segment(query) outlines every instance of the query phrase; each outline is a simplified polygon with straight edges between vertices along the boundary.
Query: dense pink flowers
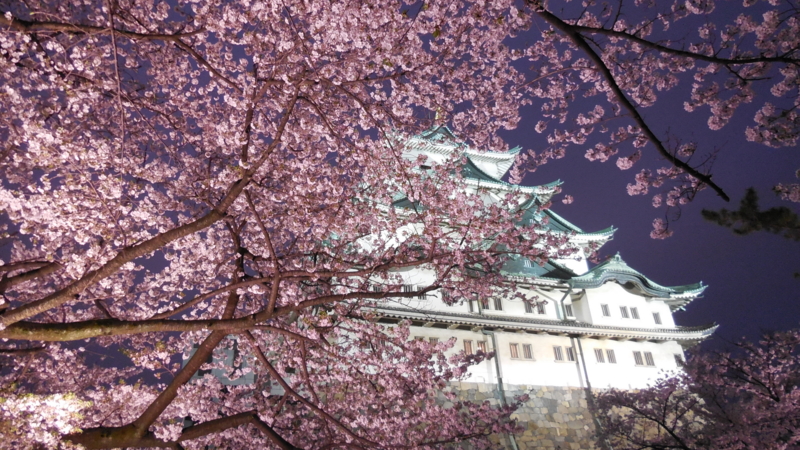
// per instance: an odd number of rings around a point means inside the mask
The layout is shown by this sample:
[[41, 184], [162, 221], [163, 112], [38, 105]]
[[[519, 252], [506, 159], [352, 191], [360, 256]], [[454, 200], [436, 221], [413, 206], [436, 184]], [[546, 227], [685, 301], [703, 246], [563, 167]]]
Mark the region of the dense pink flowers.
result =
[[711, 353], [698, 350], [686, 363], [682, 372], [667, 375], [652, 386], [637, 392], [612, 390], [600, 394], [598, 398], [599, 416], [603, 423], [605, 436], [615, 448], [621, 450], [647, 448], [710, 449], [734, 449], [755, 448], [769, 450], [797, 449], [800, 444], [800, 390], [797, 385], [800, 368], [800, 330], [766, 333], [758, 343], [739, 341], [731, 353]]
[[[520, 228], [519, 193], [511, 190], [485, 207], [480, 189], [464, 190], [460, 152], [438, 161], [416, 160], [408, 137], [446, 123], [470, 149], [507, 151], [501, 133], [520, 125], [522, 107], [539, 111], [530, 123], [547, 144], [520, 155], [509, 175], [514, 181], [577, 145], [590, 160], [605, 161], [621, 152], [617, 165], [626, 170], [654, 148], [664, 160], [662, 168], [641, 168], [627, 188], [631, 196], [658, 190], [654, 206], [680, 208], [706, 187], [723, 194], [709, 176], [705, 149], [662, 143], [640, 110], [654, 106], [675, 87], [687, 83], [686, 111], [705, 111], [710, 127], [721, 129], [742, 106], [754, 102], [757, 114], [745, 137], [774, 147], [795, 145], [799, 133], [797, 49], [800, 45], [800, 24], [791, 8], [776, 2], [757, 15], [743, 13], [730, 22], [681, 29], [694, 15], [720, 11], [709, 1], [639, 3], [641, 18], [618, 13], [621, 6], [589, 3], [574, 17], [539, 2], [428, 2], [228, 1], [216, 6], [206, 2], [90, 1], [33, 0], [5, 3], [0, 12], [0, 205], [4, 252], [0, 296], [0, 384], [12, 392], [14, 422], [41, 423], [29, 410], [53, 399], [76, 401], [51, 412], [62, 421], [39, 432], [21, 431], [29, 446], [53, 444], [55, 434], [84, 430], [69, 438], [103, 447], [285, 446], [283, 440], [305, 448], [360, 446], [430, 447], [471, 436], [486, 448], [485, 434], [513, 428], [508, 411], [465, 403], [446, 408], [434, 400], [436, 386], [462, 376], [471, 361], [447, 346], [407, 342], [407, 323], [390, 328], [365, 312], [377, 302], [421, 295], [404, 291], [403, 273], [412, 268], [428, 271], [432, 281], [424, 295], [447, 291], [452, 303], [473, 295], [499, 295], [515, 288], [498, 270], [513, 252], [540, 263], [571, 251], [562, 237], [533, 224]], [[211, 375], [188, 381], [199, 370], [225, 374], [231, 380], [255, 375], [268, 386], [227, 386]], [[657, 239], [672, 233], [667, 220], [657, 219], [652, 233]], [[788, 200], [797, 199], [797, 188], [784, 184], [777, 189]], [[757, 97], [756, 83], [769, 85], [770, 101]], [[225, 350], [242, 349], [229, 365], [221, 361]], [[185, 419], [210, 426], [182, 428]]]

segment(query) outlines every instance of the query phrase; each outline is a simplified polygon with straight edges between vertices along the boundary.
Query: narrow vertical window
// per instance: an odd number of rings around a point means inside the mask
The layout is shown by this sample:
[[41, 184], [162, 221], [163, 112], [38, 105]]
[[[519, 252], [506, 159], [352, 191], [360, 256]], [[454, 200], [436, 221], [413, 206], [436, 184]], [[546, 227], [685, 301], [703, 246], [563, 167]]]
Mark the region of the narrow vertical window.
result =
[[625, 306], [620, 306], [620, 310], [622, 318], [629, 318], [628, 308]]
[[530, 344], [523, 344], [523, 355], [525, 359], [533, 359], [532, 348]]
[[561, 346], [553, 346], [555, 359], [557, 361], [562, 361], [564, 360], [562, 348]]
[[653, 316], [655, 324], [662, 324], [660, 313], [654, 311]]
[[603, 350], [601, 349], [594, 349], [595, 354], [597, 363], [605, 363], [604, 354]]
[[612, 349], [607, 349], [606, 352], [607, 359], [609, 363], [615, 364], [617, 363], [614, 350]]
[[490, 309], [490, 306], [488, 298], [481, 298], [480, 301], [483, 309], [486, 310]]
[[576, 355], [574, 347], [566, 347], [567, 360], [572, 362], [576, 361]]
[[439, 340], [437, 337], [430, 337], [429, 340], [430, 343], [433, 344], [438, 344]]
[[602, 315], [606, 317], [610, 317], [610, 313], [609, 308], [607, 304], [601, 304]]
[[684, 365], [684, 361], [682, 355], [680, 354], [674, 354], [674, 358], [675, 362], [678, 367], [682, 367]]
[[645, 361], [647, 366], [655, 366], [654, 360], [653, 356], [651, 352], [644, 352]]
[[545, 306], [543, 302], [540, 302], [536, 304], [538, 314], [545, 314]]
[[565, 309], [565, 313], [567, 317], [574, 317], [573, 308], [571, 304], [566, 304], [564, 305]]
[[478, 341], [477, 344], [478, 350], [482, 352], [486, 353], [487, 351], [486, 341]]
[[502, 302], [501, 298], [497, 297], [495, 297], [493, 303], [494, 301], [494, 309], [500, 311], [502, 311]]
[[635, 364], [639, 366], [644, 365], [642, 355], [640, 351], [634, 351], [633, 354], [635, 362]]
[[510, 343], [510, 348], [511, 358], [515, 358], [513, 359], [519, 358], [519, 353], [518, 344], [514, 343], [512, 343], [511, 345]]
[[631, 307], [630, 309], [631, 317], [634, 319], [640, 319], [638, 312], [638, 309], [635, 307]]
[[468, 303], [469, 303], [469, 312], [473, 313], [478, 312], [477, 309], [476, 301], [471, 299]]
[[470, 355], [474, 353], [473, 350], [473, 341], [471, 340], [464, 340], [464, 350], [467, 355]]
[[533, 308], [530, 302], [526, 301], [522, 302], [524, 303], [525, 312], [528, 313], [533, 313]]

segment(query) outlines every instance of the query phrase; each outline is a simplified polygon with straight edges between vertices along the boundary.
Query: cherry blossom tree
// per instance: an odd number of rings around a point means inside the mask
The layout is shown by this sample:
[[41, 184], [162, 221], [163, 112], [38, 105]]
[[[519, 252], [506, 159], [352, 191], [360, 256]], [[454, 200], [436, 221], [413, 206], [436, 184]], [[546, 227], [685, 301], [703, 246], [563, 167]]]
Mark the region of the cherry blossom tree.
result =
[[[435, 124], [418, 116], [434, 110], [447, 117], [461, 104], [455, 128], [477, 146], [503, 149], [497, 130], [516, 126], [524, 79], [511, 65], [515, 55], [501, 42], [528, 24], [512, 2], [431, 4], [394, 2], [197, 2], [102, 1], [74, 2], [0, 2], [0, 89], [3, 181], [0, 185], [4, 252], [0, 325], [0, 422], [4, 423], [0, 447], [29, 448], [82, 445], [88, 448], [153, 447], [178, 448], [433, 448], [466, 439], [486, 448], [489, 434], [512, 430], [511, 407], [459, 402], [451, 393], [438, 400], [435, 393], [489, 355], [454, 353], [452, 341], [435, 344], [408, 341], [408, 323], [387, 327], [368, 311], [373, 304], [451, 290], [450, 301], [460, 301], [464, 292], [486, 295], [513, 292], [513, 284], [502, 284], [498, 269], [511, 251], [541, 260], [568, 249], [561, 238], [531, 226], [519, 227], [518, 197], [512, 193], [490, 208], [460, 187], [459, 158], [437, 165], [434, 175], [418, 171], [421, 162], [403, 160], [405, 136]], [[436, 282], [415, 292], [404, 292], [402, 271], [418, 267], [435, 274]], [[217, 369], [231, 379], [256, 375], [251, 383], [228, 385], [205, 372]], [[418, 206], [400, 211], [389, 206], [400, 192]], [[225, 349], [240, 349], [233, 364], [221, 363]]]
[[597, 402], [606, 435], [615, 449], [738, 449], [749, 448], [772, 449], [797, 449], [800, 445], [800, 330], [765, 334], [758, 343], [742, 341], [736, 344], [733, 353], [697, 353], [684, 365], [684, 372], [661, 380], [651, 387], [637, 392], [612, 390], [600, 394]]
[[[528, 94], [542, 109], [535, 131], [546, 134], [548, 145], [521, 158], [517, 177], [554, 158], [561, 158], [570, 146], [580, 146], [589, 160], [604, 162], [616, 157], [616, 165], [622, 170], [630, 170], [646, 152], [655, 151], [664, 162], [663, 168], [641, 168], [628, 188], [629, 195], [654, 194], [653, 206], [665, 209], [665, 218], [654, 221], [653, 238], [664, 238], [670, 235], [669, 222], [681, 206], [691, 201], [701, 189], [709, 188], [728, 202], [730, 196], [712, 179], [712, 167], [719, 151], [702, 147], [685, 136], [669, 132], [670, 123], [657, 123], [647, 116], [647, 108], [658, 108], [664, 97], [685, 95], [684, 106], [687, 113], [706, 114], [709, 130], [723, 130], [737, 110], [745, 109], [754, 115], [752, 125], [743, 130], [742, 138], [771, 147], [792, 147], [797, 144], [800, 127], [799, 67], [800, 23], [797, 6], [791, 2], [746, 0], [742, 2], [708, 0], [568, 2], [527, 0], [527, 6], [539, 40], [519, 50], [533, 66], [528, 77]], [[799, 201], [800, 184], [779, 178], [775, 179], [776, 189], [785, 200]]]
[[[403, 160], [404, 137], [445, 122], [474, 148], [506, 150], [498, 132], [518, 126], [521, 106], [537, 104], [543, 113], [535, 128], [548, 136], [549, 147], [522, 155], [512, 174], [514, 179], [595, 134], [608, 137], [587, 152], [589, 159], [610, 160], [624, 143], [634, 143], [635, 153], [617, 159], [620, 169], [630, 169], [652, 145], [667, 162], [666, 168], [638, 173], [630, 193], [671, 186], [653, 202], [670, 206], [686, 203], [704, 186], [726, 196], [710, 177], [710, 161], [691, 144], [657, 136], [639, 110], [657, 103], [656, 93], [693, 78], [687, 109], [711, 108], [710, 127], [721, 128], [739, 105], [756, 99], [755, 83], [772, 83], [770, 92], [789, 103], [764, 103], [746, 137], [773, 146], [794, 145], [797, 133], [797, 21], [791, 5], [754, 6], [766, 10], [759, 18], [744, 15], [717, 30], [708, 21], [694, 38], [670, 39], [665, 33], [713, 10], [713, 2], [638, 5], [635, 14], [624, 4], [587, 4], [574, 11], [543, 2], [427, 2], [188, 1], [88, 0], [0, 1], [0, 148], [3, 245], [0, 328], [2, 421], [11, 435], [0, 444], [15, 447], [79, 444], [95, 448], [135, 447], [270, 446], [279, 448], [434, 447], [469, 438], [486, 447], [485, 435], [510, 429], [509, 411], [456, 402], [447, 408], [434, 401], [433, 390], [462, 376], [474, 358], [447, 350], [451, 345], [407, 342], [407, 323], [388, 329], [367, 312], [377, 302], [451, 290], [450, 301], [461, 301], [462, 294], [511, 295], [515, 286], [497, 270], [512, 252], [539, 261], [570, 251], [561, 237], [519, 223], [518, 198], [511, 194], [490, 207], [461, 188], [458, 157], [435, 167], [434, 175], [415, 169], [426, 162]], [[413, 267], [435, 272], [436, 282], [416, 292], [403, 292], [401, 273]], [[225, 386], [216, 378], [194, 376], [215, 367], [236, 378], [256, 372], [259, 386]], [[230, 366], [214, 363], [213, 355], [237, 345], [252, 362]], [[399, 192], [411, 200], [412, 209], [390, 208]], [[580, 95], [598, 101], [586, 111], [575, 110]], [[668, 222], [660, 219], [655, 236], [668, 235]], [[785, 183], [780, 188], [791, 200], [796, 188]]]

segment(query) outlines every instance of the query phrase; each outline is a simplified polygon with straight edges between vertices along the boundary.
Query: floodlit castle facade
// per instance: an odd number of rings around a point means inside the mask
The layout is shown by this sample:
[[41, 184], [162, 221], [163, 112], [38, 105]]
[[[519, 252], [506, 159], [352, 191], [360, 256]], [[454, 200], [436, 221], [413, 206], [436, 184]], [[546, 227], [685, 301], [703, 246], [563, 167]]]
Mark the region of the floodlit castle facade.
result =
[[[436, 341], [456, 338], [455, 352], [495, 351], [497, 357], [472, 367], [468, 381], [476, 383], [545, 386], [572, 388], [642, 388], [662, 375], [664, 371], [677, 370], [684, 357], [683, 350], [710, 336], [717, 326], [683, 327], [675, 324], [672, 314], [700, 296], [705, 288], [702, 283], [671, 287], [661, 286], [626, 264], [619, 255], [593, 267], [588, 266], [587, 253], [612, 239], [615, 230], [611, 228], [588, 234], [551, 210], [540, 211], [537, 205], [547, 203], [558, 188], [558, 183], [530, 187], [511, 185], [501, 180], [512, 165], [518, 150], [501, 153], [474, 152], [460, 143], [446, 127], [440, 127], [409, 139], [403, 157], [413, 161], [423, 154], [429, 161], [440, 162], [455, 155], [465, 156], [464, 178], [466, 190], [488, 190], [500, 194], [511, 190], [527, 197], [522, 207], [530, 209], [523, 220], [535, 220], [557, 233], [564, 233], [580, 252], [570, 259], [552, 260], [542, 266], [521, 257], [509, 261], [503, 268], [504, 275], [513, 279], [526, 298], [537, 298], [537, 302], [524, 302], [517, 298], [484, 298], [465, 301], [449, 306], [441, 299], [447, 292], [435, 291], [413, 299], [395, 299], [380, 304], [376, 311], [380, 322], [390, 324], [405, 320], [412, 321], [412, 338]], [[406, 290], [414, 292], [431, 285], [436, 277], [422, 268], [402, 273]], [[393, 206], [402, 208], [407, 199], [399, 198]]]

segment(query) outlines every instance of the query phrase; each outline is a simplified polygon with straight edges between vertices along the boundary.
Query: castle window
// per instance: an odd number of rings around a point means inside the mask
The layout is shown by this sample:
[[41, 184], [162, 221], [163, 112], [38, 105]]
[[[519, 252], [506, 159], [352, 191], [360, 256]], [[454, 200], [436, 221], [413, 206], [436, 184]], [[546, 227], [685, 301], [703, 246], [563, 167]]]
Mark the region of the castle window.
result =
[[414, 336], [414, 340], [417, 341], [424, 341], [424, 337], [420, 336]]
[[483, 309], [486, 310], [490, 309], [490, 306], [488, 298], [481, 298], [480, 301]]
[[629, 318], [628, 308], [625, 306], [621, 306], [620, 309], [621, 314], [622, 318]]
[[601, 349], [594, 349], [595, 354], [597, 363], [605, 363], [604, 354], [603, 350]]
[[538, 314], [545, 314], [545, 306], [543, 302], [540, 302], [536, 304]]
[[502, 306], [502, 300], [498, 297], [496, 298], [494, 298], [494, 309], [500, 311], [503, 309]]
[[640, 319], [638, 312], [638, 309], [635, 307], [631, 307], [630, 310], [631, 315], [633, 319]]
[[515, 359], [519, 358], [519, 353], [518, 344], [514, 343], [512, 343], [511, 345], [510, 343], [510, 348], [511, 358]]
[[471, 355], [474, 353], [473, 348], [473, 341], [471, 340], [464, 340], [464, 350], [467, 355]]
[[477, 304], [476, 300], [472, 299], [471, 298], [468, 302], [469, 306], [469, 312], [475, 313], [473, 312], [479, 312], [478, 307], [477, 309]]
[[682, 355], [680, 354], [674, 354], [674, 358], [675, 362], [678, 367], [682, 367], [684, 365], [684, 361]]
[[602, 315], [606, 317], [610, 317], [610, 313], [609, 308], [607, 304], [601, 304]]
[[[404, 284], [401, 290], [405, 293], [411, 293], [416, 292], [419, 287], [415, 285], [411, 284]], [[426, 299], [426, 295], [427, 294], [423, 293], [416, 296], [417, 299]]]
[[530, 302], [526, 301], [524, 301], [523, 304], [524, 304], [525, 312], [528, 313], [533, 313], [533, 308]]
[[642, 355], [640, 351], [634, 351], [633, 354], [635, 362], [636, 366], [640, 366], [644, 365]]
[[525, 359], [533, 359], [532, 348], [530, 344], [523, 344], [523, 355]]
[[429, 340], [430, 343], [433, 344], [438, 344], [439, 340], [437, 337], [430, 337]]
[[653, 356], [651, 352], [644, 352], [645, 360], [647, 366], [655, 366], [654, 360]]
[[653, 316], [655, 324], [662, 324], [660, 313], [654, 311]]
[[572, 362], [576, 361], [576, 356], [574, 347], [566, 347], [567, 359], [567, 360]]
[[486, 341], [478, 341], [477, 344], [478, 350], [484, 353], [488, 352], [487, 351]]
[[609, 363], [615, 364], [617, 363], [614, 351], [613, 349], [607, 349], [606, 351], [607, 359]]
[[564, 361], [563, 353], [562, 348], [561, 346], [555, 346], [553, 347], [554, 351], [555, 361]]
[[573, 309], [571, 304], [566, 304], [564, 305], [565, 309], [565, 312], [566, 316], [571, 317], [573, 317], [574, 316]]

